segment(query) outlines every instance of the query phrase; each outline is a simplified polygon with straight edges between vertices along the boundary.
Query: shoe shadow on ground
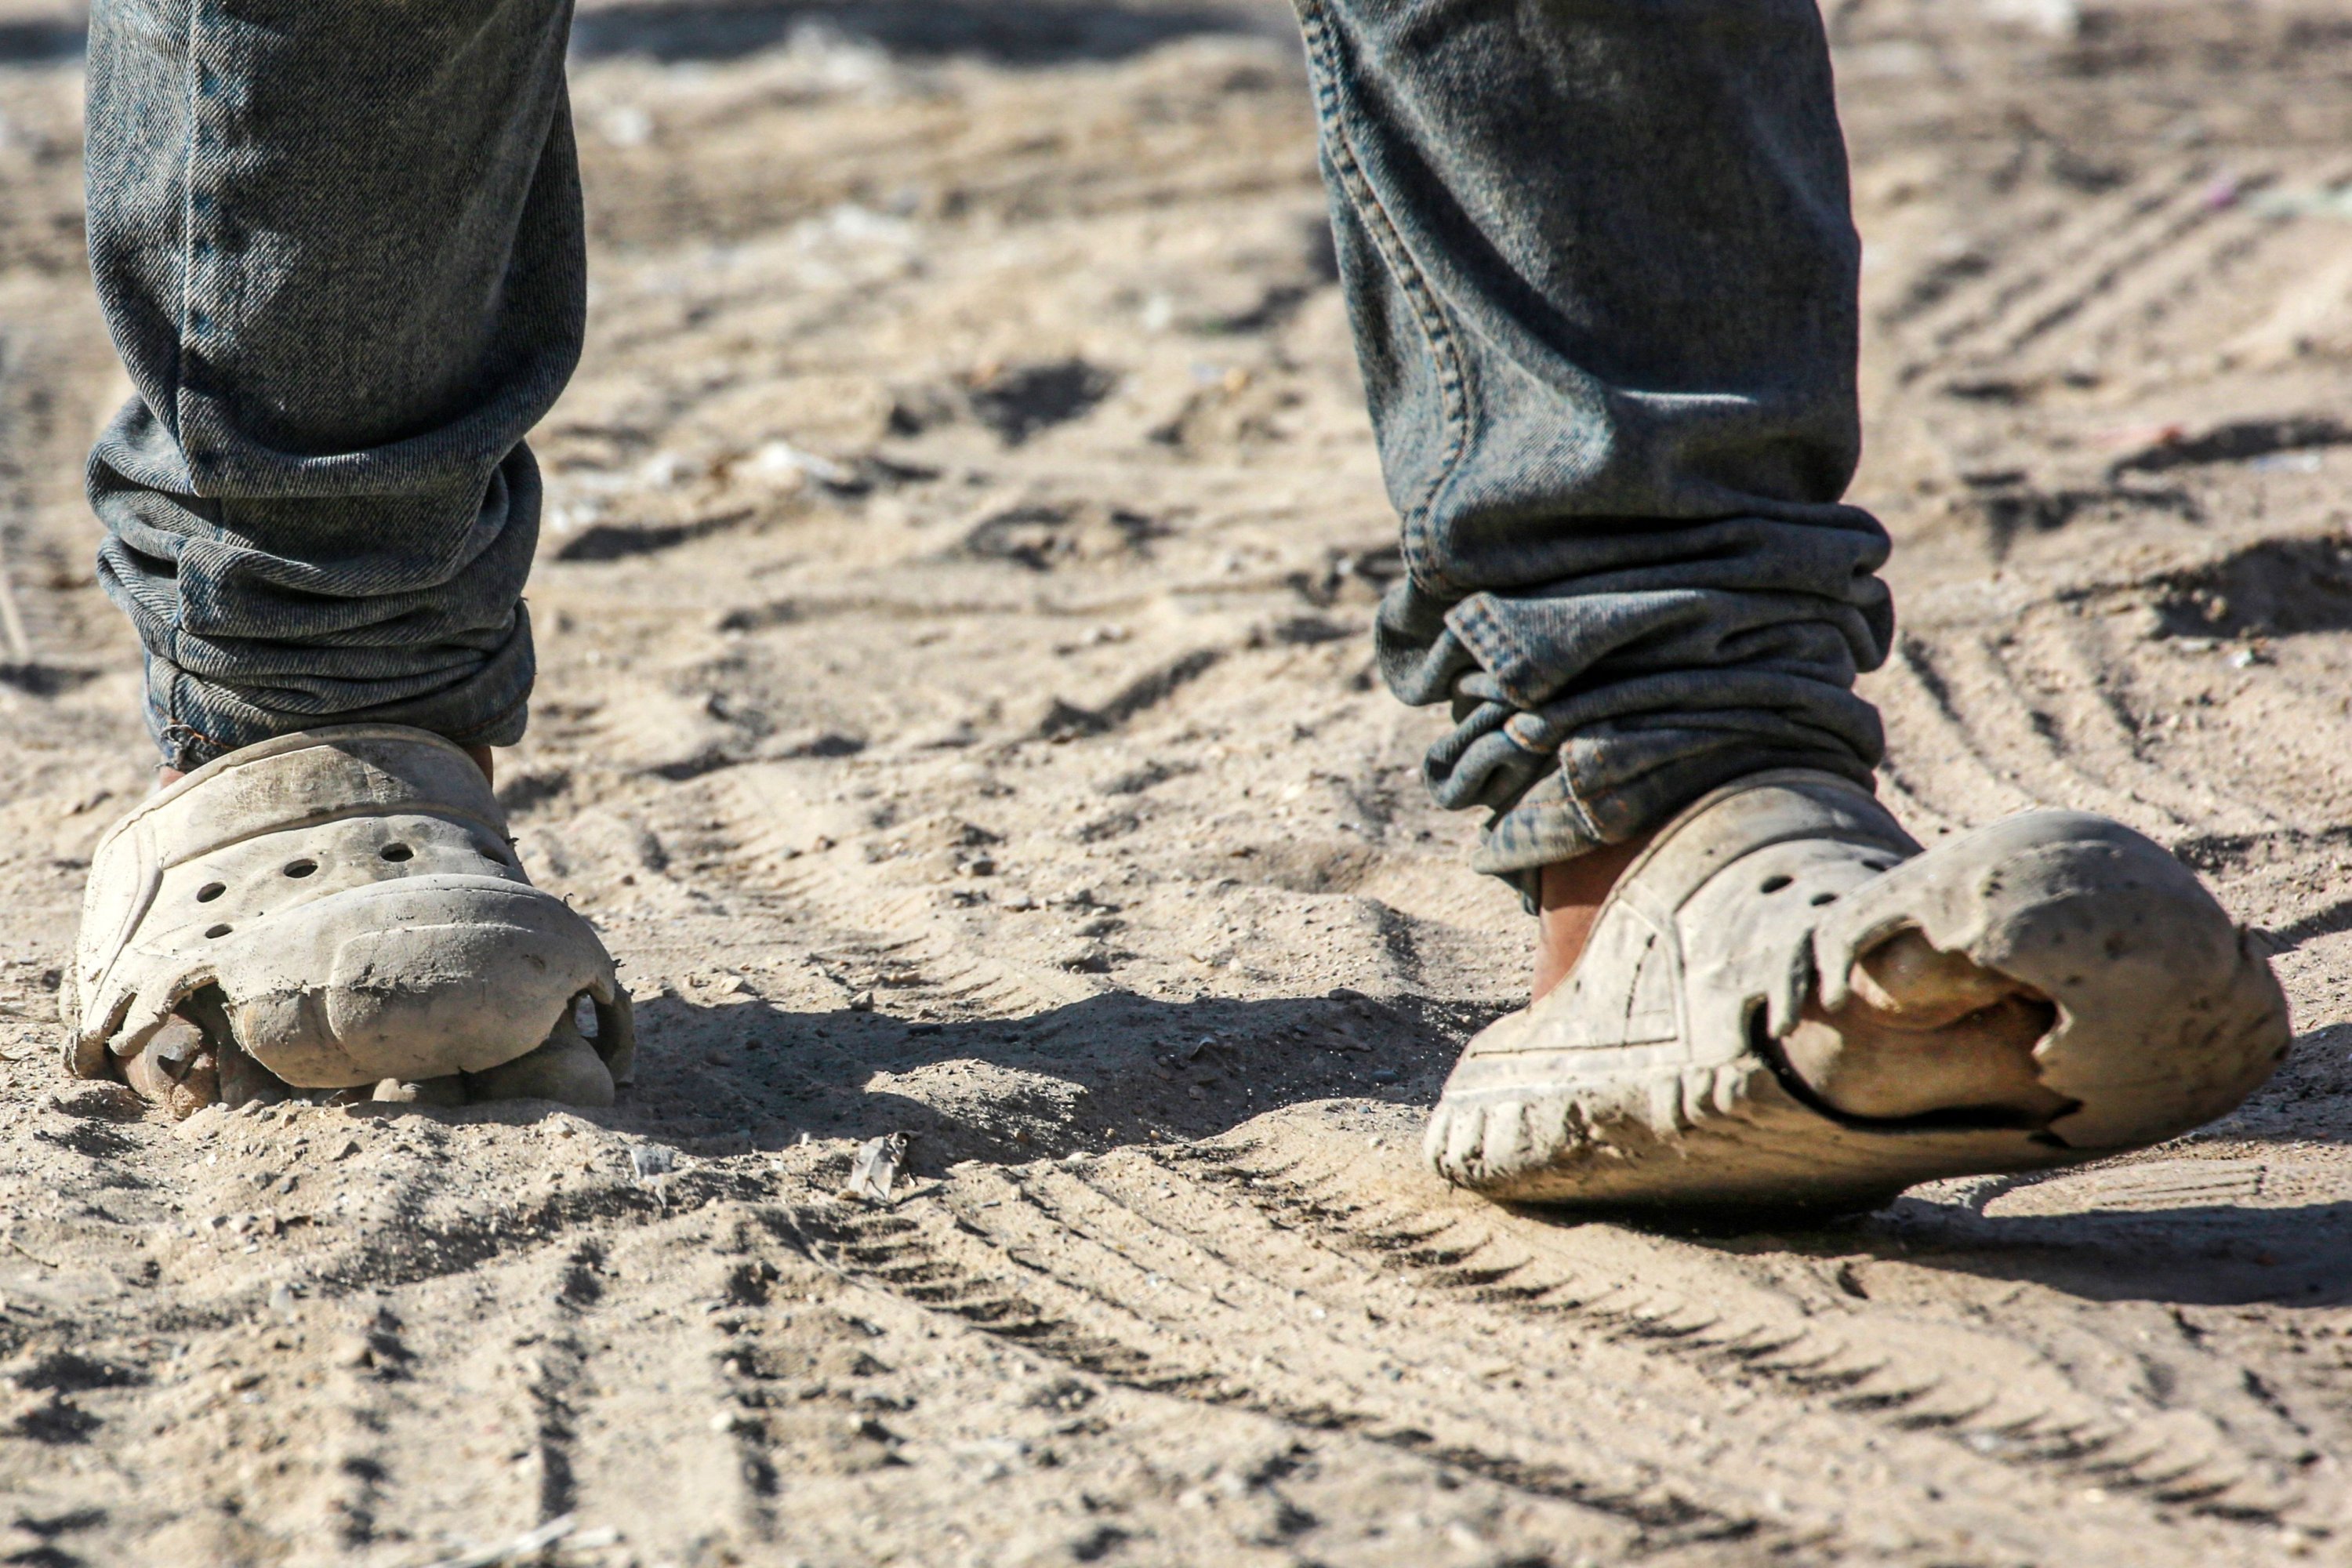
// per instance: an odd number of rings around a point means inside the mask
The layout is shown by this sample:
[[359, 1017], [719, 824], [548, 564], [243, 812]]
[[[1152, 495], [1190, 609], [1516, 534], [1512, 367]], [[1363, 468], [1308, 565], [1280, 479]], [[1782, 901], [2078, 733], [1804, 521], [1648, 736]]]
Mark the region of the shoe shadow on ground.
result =
[[[1317, 997], [1171, 1002], [1116, 992], [1022, 1018], [927, 1023], [866, 1011], [799, 1012], [762, 1001], [709, 1004], [668, 995], [638, 1004], [636, 1082], [613, 1109], [581, 1115], [687, 1154], [715, 1156], [782, 1148], [809, 1138], [863, 1140], [900, 1131], [913, 1138], [912, 1170], [934, 1173], [962, 1160], [1024, 1162], [1075, 1152], [1213, 1136], [1283, 1105], [1346, 1096], [1419, 1110], [1433, 1100], [1463, 1040], [1497, 1011], [1492, 1005], [1416, 997], [1374, 999], [1344, 990]], [[522, 1101], [428, 1113], [469, 1121], [528, 1121], [547, 1111], [544, 1102]]]
[[[1913, 1296], [1948, 1303], [1947, 1288], [1906, 1281], [1906, 1271], [1925, 1270], [2044, 1288], [2094, 1302], [2143, 1301], [2213, 1306], [2262, 1303], [2315, 1308], [2352, 1305], [2352, 1199], [2322, 1197], [2303, 1203], [2214, 1200], [2154, 1204], [2147, 1193], [2100, 1191], [2091, 1178], [2117, 1171], [2161, 1169], [2146, 1166], [2056, 1173], [2037, 1178], [1990, 1178], [1964, 1198], [1943, 1197], [1935, 1187], [1906, 1194], [1878, 1211], [1816, 1222], [1759, 1215], [1682, 1217], [1612, 1215], [1608, 1222], [1664, 1236], [1735, 1258], [1769, 1254], [1796, 1254], [1834, 1266], [1838, 1284], [1849, 1296], [1898, 1308]], [[1514, 1212], [1532, 1223], [1584, 1224], [1579, 1217], [1522, 1209]], [[2232, 1174], [2242, 1174], [2246, 1162], [2214, 1162]], [[2046, 1212], [2000, 1212], [2009, 1204]]]
[[2043, 1214], [1983, 1214], [1969, 1204], [1933, 1203], [1908, 1196], [1871, 1218], [1865, 1233], [1869, 1250], [1880, 1259], [1990, 1279], [2032, 1282], [2094, 1302], [2138, 1300], [2201, 1305], [2271, 1304], [2336, 1308], [2352, 1301], [2352, 1200], [2322, 1198], [2298, 1204], [2186, 1201], [2174, 1206], [2096, 1207], [2102, 1195], [2075, 1178], [2042, 1184], [2033, 1196], [2082, 1206]]
[[[1731, 1258], [1794, 1253], [1835, 1265], [1839, 1287], [1853, 1298], [1900, 1307], [1908, 1296], [1945, 1300], [1944, 1288], [1906, 1285], [1906, 1270], [1926, 1270], [2042, 1287], [2089, 1301], [2338, 1308], [2352, 1303], [2352, 1198], [2318, 1197], [2300, 1204], [2254, 1201], [2150, 1203], [2148, 1193], [2103, 1193], [2088, 1180], [2098, 1173], [2079, 1170], [2017, 1179], [1991, 1178], [1964, 1199], [1939, 1196], [1936, 1188], [1907, 1194], [1878, 1211], [1817, 1221], [1761, 1215], [1660, 1216], [1617, 1214], [1602, 1221], [1660, 1235]], [[1517, 1217], [1536, 1224], [1592, 1224], [1593, 1217], [1517, 1209]], [[2237, 1175], [2251, 1162], [2214, 1162]], [[2007, 1202], [2047, 1212], [2000, 1212]], [[2336, 1184], [2352, 1192], [2352, 1173]]]

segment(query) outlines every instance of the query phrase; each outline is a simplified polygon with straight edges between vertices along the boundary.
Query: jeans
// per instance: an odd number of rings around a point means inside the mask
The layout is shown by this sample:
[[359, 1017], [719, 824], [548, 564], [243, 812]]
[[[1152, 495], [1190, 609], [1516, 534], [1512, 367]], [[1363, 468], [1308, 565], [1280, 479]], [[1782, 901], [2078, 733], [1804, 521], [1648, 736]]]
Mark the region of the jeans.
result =
[[509, 744], [521, 736], [534, 660], [521, 596], [538, 531], [541, 486], [523, 436], [552, 404], [575, 366], [584, 329], [584, 229], [562, 70], [571, 5], [560, 0], [100, 0], [92, 6], [88, 87], [89, 242], [100, 303], [137, 391], [95, 445], [88, 491], [108, 534], [99, 554], [100, 582], [134, 620], [146, 655], [148, 721], [168, 764], [185, 769], [267, 737], [327, 722], [380, 721], [429, 728], [462, 743]]
[[[1876, 715], [1852, 689], [1892, 640], [1884, 530], [1840, 499], [1857, 461], [1855, 240], [1825, 42], [1813, 0], [1299, 0], [1340, 268], [1406, 569], [1377, 616], [1380, 668], [1404, 701], [1452, 707], [1424, 773], [1440, 804], [1489, 814], [1477, 866], [1531, 889], [1535, 868], [1640, 835], [1709, 788], [1764, 767], [1811, 765], [1866, 781], [1884, 747]], [[521, 733], [533, 665], [520, 595], [539, 521], [540, 485], [523, 435], [549, 408], [577, 360], [583, 321], [583, 237], [562, 71], [569, 0], [96, 0], [89, 93], [90, 247], [101, 300], [139, 394], [104, 432], [89, 465], [104, 586], [135, 620], [147, 654], [150, 722], [168, 763], [184, 768], [277, 732], [362, 718], [415, 724], [469, 743], [509, 743]]]

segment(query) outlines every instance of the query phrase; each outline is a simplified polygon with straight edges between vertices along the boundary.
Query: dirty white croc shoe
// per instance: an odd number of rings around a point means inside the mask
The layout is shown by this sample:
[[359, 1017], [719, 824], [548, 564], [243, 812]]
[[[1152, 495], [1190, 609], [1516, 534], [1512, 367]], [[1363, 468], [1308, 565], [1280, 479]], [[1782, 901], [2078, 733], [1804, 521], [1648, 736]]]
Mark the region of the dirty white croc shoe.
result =
[[459, 747], [419, 729], [373, 724], [322, 728], [249, 746], [207, 764], [148, 799], [106, 834], [94, 851], [76, 959], [61, 999], [72, 1072], [110, 1078], [181, 1014], [228, 1029], [242, 1050], [293, 1087], [320, 1089], [488, 1073], [551, 1042], [554, 1054], [580, 1054], [571, 1022], [578, 999], [591, 1001], [599, 1025], [593, 1047], [614, 1082], [627, 1082], [633, 1052], [628, 1002], [595, 931], [563, 901], [532, 886], [520, 868], [487, 779]]
[[[2188, 868], [2150, 841], [2113, 821], [2074, 812], [2031, 812], [1921, 850], [1867, 791], [1831, 773], [1788, 770], [1754, 775], [1701, 799], [1668, 826], [1622, 876], [1601, 910], [1575, 973], [1534, 1005], [1502, 1018], [1469, 1042], [1431, 1119], [1425, 1153], [1445, 1178], [1501, 1200], [1587, 1205], [1857, 1206], [1930, 1178], [2048, 1167], [2158, 1142], [2230, 1110], [2272, 1073], [2290, 1038], [2285, 1001], [2266, 963]], [[1857, 958], [1866, 972], [1885, 955], [1969, 976], [1988, 1004], [1911, 1036], [1846, 1027]]]

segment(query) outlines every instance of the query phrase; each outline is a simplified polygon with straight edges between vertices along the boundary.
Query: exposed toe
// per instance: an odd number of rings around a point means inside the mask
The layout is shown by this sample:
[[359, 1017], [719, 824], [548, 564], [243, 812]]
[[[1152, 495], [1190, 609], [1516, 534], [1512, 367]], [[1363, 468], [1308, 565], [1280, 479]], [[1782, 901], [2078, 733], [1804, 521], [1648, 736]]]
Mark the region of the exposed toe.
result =
[[1969, 1013], [1924, 1026], [1853, 999], [1833, 1013], [1809, 1002], [1796, 1027], [1780, 1045], [1796, 1077], [1826, 1105], [1847, 1117], [1889, 1120], [1973, 1111], [2013, 1116], [2021, 1123], [2041, 1127], [2074, 1103], [2042, 1083], [2033, 1050], [2053, 1024], [2054, 1008], [2013, 992]]

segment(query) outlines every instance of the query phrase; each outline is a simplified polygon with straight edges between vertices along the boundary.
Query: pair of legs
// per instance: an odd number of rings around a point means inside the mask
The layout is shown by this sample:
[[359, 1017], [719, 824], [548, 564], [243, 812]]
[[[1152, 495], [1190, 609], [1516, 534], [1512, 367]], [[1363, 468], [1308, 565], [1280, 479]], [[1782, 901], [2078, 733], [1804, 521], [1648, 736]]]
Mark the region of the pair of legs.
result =
[[[1866, 779], [1881, 748], [1876, 719], [1851, 684], [1885, 655], [1891, 628], [1880, 527], [1839, 500], [1859, 449], [1853, 383], [1856, 258], [1825, 46], [1811, 0], [1521, 0], [1510, 6], [1303, 0], [1342, 272], [1410, 574], [1380, 616], [1381, 666], [1406, 701], [1454, 704], [1455, 724], [1427, 766], [1441, 802], [1493, 816], [1478, 868], [1533, 886], [1539, 868], [1633, 838], [1705, 791], [1745, 772], [1801, 764]], [[101, 0], [93, 9], [89, 108], [91, 251], [102, 303], [140, 395], [108, 426], [89, 468], [104, 584], [136, 624], [148, 658], [148, 717], [167, 768], [184, 771], [258, 740], [327, 722], [396, 721], [478, 746], [520, 736], [533, 668], [522, 590], [539, 521], [540, 481], [523, 434], [547, 412], [578, 359], [583, 319], [584, 248], [562, 64], [571, 7], [561, 0], [221, 5], [210, 0]]]
[[[1404, 701], [1452, 707], [1424, 773], [1441, 804], [1487, 814], [1475, 869], [1511, 879], [1541, 914], [1537, 989], [1570, 973], [1622, 872], [1648, 837], [1712, 791], [1780, 771], [1865, 790], [1883, 745], [1876, 715], [1852, 689], [1891, 640], [1884, 530], [1842, 499], [1860, 447], [1854, 382], [1857, 260], [1825, 41], [1812, 0], [1299, 0], [1342, 279], [1408, 574], [1378, 615], [1380, 668]], [[533, 661], [521, 594], [539, 521], [540, 481], [523, 435], [553, 404], [580, 353], [585, 287], [578, 177], [564, 95], [565, 0], [419, 0], [321, 6], [297, 0], [97, 0], [89, 45], [89, 237], [101, 300], [138, 391], [93, 452], [89, 494], [107, 531], [100, 574], [146, 648], [148, 719], [169, 777], [310, 729], [362, 723], [423, 730], [486, 755], [522, 732]], [[1901, 947], [1842, 1003], [1848, 1021], [1934, 1027], [1997, 1005], [2015, 984]]]

